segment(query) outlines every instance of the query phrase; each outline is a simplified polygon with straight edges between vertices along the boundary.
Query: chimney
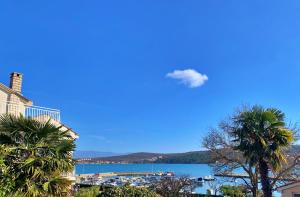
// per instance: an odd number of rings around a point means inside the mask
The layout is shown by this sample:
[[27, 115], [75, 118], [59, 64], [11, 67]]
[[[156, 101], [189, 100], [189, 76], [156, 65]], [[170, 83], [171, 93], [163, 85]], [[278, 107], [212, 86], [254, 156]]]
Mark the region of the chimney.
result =
[[22, 84], [22, 74], [17, 72], [13, 72], [12, 74], [11, 72], [10, 79], [10, 88], [20, 94], [21, 94]]

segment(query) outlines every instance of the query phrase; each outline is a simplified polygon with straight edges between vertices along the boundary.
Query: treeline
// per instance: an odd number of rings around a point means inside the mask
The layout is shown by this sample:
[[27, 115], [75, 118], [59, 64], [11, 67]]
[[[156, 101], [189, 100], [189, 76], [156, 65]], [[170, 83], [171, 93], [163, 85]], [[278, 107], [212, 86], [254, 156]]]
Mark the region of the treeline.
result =
[[206, 151], [193, 151], [195, 152], [191, 152], [175, 154], [161, 158], [160, 158], [154, 162], [156, 163], [160, 163], [179, 164], [205, 164], [213, 162], [212, 159], [210, 152]]

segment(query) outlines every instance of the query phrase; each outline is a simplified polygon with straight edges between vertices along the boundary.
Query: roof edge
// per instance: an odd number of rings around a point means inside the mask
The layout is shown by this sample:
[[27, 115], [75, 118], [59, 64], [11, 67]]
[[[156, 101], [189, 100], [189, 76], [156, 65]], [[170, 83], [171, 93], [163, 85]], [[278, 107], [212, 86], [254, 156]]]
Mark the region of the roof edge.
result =
[[293, 185], [299, 183], [300, 183], [300, 180], [292, 182], [291, 182], [281, 186], [276, 189], [281, 192], [283, 190], [288, 189], [294, 187]]
[[0, 84], [0, 89], [1, 89], [6, 92], [10, 94], [13, 94], [17, 96], [21, 99], [29, 104], [33, 105], [32, 104], [32, 101], [29, 99], [23, 96], [19, 93], [13, 90], [5, 85], [1, 83]]

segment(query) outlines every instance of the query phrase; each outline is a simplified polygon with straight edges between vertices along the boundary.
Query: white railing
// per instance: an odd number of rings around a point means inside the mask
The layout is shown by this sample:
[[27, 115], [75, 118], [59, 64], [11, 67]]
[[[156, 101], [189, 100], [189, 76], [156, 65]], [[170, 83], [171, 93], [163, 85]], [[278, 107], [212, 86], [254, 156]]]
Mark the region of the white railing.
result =
[[35, 106], [28, 106], [21, 103], [5, 102], [1, 102], [0, 100], [0, 114], [4, 114], [7, 113], [11, 114], [16, 115], [16, 116], [21, 114], [25, 116], [26, 117], [35, 119], [41, 121], [46, 121], [50, 119], [50, 118], [56, 121], [60, 122], [60, 111], [56, 109], [52, 109], [43, 107]]

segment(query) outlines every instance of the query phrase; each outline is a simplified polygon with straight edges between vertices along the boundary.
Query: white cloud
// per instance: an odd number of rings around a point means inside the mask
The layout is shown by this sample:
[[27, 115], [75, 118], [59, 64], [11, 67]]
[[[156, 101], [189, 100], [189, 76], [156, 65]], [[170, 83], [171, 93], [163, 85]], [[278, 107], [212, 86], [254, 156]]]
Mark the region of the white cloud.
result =
[[186, 69], [184, 70], [174, 70], [173, 72], [167, 73], [166, 77], [167, 77], [180, 80], [180, 82], [186, 85], [191, 88], [194, 88], [202, 86], [208, 79], [207, 75], [203, 74], [200, 73], [193, 69]]

